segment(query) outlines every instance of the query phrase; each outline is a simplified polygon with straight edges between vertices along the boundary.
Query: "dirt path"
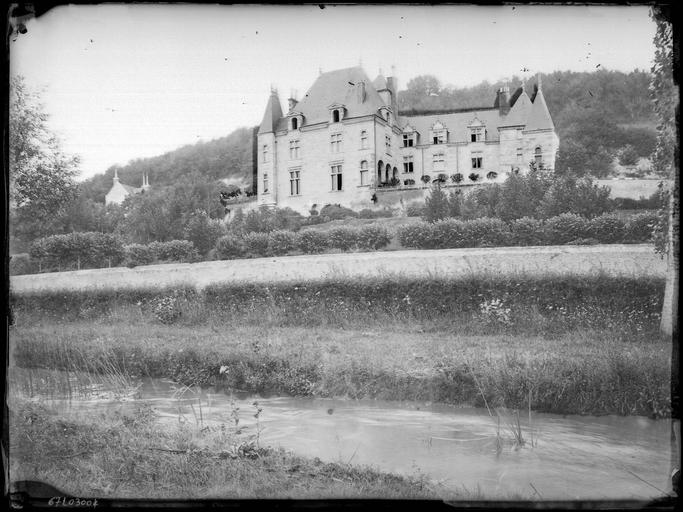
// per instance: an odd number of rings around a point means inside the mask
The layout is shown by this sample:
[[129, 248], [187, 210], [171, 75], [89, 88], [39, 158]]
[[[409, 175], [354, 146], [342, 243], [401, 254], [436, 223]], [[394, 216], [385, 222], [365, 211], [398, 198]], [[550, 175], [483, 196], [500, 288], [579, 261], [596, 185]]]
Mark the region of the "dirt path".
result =
[[590, 274], [602, 271], [615, 275], [640, 276], [665, 276], [666, 262], [655, 253], [651, 245], [599, 245], [595, 246], [561, 246], [403, 251], [312, 255], [204, 262], [192, 264], [172, 264], [125, 268], [99, 269], [11, 277], [10, 284], [12, 291], [21, 293], [44, 290], [126, 289], [141, 287], [159, 287], [189, 285], [200, 289], [212, 283], [241, 281], [260, 282], [310, 280], [356, 276], [396, 275], [409, 277], [454, 276], [481, 272], [511, 274], [573, 273]]

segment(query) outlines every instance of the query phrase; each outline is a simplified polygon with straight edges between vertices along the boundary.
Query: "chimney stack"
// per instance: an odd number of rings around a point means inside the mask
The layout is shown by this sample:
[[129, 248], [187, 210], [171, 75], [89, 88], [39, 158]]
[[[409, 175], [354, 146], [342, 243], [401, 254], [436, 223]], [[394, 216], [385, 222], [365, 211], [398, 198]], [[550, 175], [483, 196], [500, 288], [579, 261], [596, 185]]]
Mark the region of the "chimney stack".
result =
[[499, 89], [497, 94], [498, 96], [498, 104], [499, 110], [501, 114], [506, 114], [510, 111], [510, 106], [509, 101], [510, 103], [509, 87], [506, 85]]
[[356, 84], [358, 101], [359, 103], [363, 103], [365, 99], [366, 95], [365, 87], [365, 83], [364, 81], [360, 81]]

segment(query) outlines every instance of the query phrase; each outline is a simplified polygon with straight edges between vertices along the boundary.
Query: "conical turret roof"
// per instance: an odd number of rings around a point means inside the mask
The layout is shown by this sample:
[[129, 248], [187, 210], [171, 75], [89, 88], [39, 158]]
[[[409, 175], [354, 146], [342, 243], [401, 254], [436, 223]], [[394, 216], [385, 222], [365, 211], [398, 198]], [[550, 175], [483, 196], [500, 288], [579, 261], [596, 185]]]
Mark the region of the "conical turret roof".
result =
[[259, 133], [265, 133], [274, 132], [278, 124], [278, 122], [283, 116], [281, 105], [276, 91], [273, 90], [269, 99], [264, 116], [259, 128]]
[[521, 92], [505, 117], [505, 119], [501, 126], [516, 126], [525, 125], [526, 123], [532, 107], [531, 101], [523, 87]]
[[554, 130], [555, 128], [551, 117], [541, 88], [539, 88], [531, 108], [531, 111], [527, 120], [526, 126], [525, 130]]

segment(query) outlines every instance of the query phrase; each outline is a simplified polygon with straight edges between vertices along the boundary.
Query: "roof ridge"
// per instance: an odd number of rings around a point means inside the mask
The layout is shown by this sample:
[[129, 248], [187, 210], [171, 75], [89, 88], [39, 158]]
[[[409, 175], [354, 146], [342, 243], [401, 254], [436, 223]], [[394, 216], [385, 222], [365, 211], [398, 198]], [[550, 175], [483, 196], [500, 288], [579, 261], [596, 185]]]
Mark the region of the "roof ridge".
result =
[[427, 109], [422, 110], [418, 109], [412, 109], [403, 111], [399, 110], [399, 116], [407, 117], [411, 117], [429, 115], [441, 115], [457, 113], [462, 113], [495, 110], [499, 109], [495, 107], [468, 107], [466, 108], [435, 109], [431, 110]]

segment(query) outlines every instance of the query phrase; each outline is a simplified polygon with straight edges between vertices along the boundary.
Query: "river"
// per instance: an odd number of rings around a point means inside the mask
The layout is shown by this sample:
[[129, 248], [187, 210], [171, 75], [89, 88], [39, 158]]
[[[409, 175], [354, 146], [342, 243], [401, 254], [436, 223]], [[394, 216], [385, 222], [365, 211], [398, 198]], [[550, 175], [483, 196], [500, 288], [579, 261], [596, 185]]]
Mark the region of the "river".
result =
[[[79, 378], [42, 370], [19, 370], [11, 368], [10, 396], [29, 395], [40, 398], [63, 414], [89, 414], [108, 409], [129, 409], [142, 401], [151, 405], [162, 423], [190, 422], [199, 426], [233, 423], [233, 404], [239, 407], [240, 425], [253, 434], [259, 429], [261, 445], [280, 446], [299, 455], [319, 458], [325, 461], [370, 465], [380, 470], [407, 475], [425, 475], [438, 484], [445, 499], [462, 489], [481, 493], [485, 499], [518, 497], [549, 500], [588, 499], [654, 499], [669, 491], [670, 420], [652, 420], [644, 417], [584, 416], [519, 412], [519, 424], [513, 411], [495, 411], [416, 402], [278, 397], [233, 396], [211, 389], [189, 389], [164, 380], [146, 379], [139, 382], [135, 391], [124, 396], [111, 390], [114, 384], [89, 381], [86, 386], [78, 386]], [[254, 400], [262, 410], [256, 425]]]

